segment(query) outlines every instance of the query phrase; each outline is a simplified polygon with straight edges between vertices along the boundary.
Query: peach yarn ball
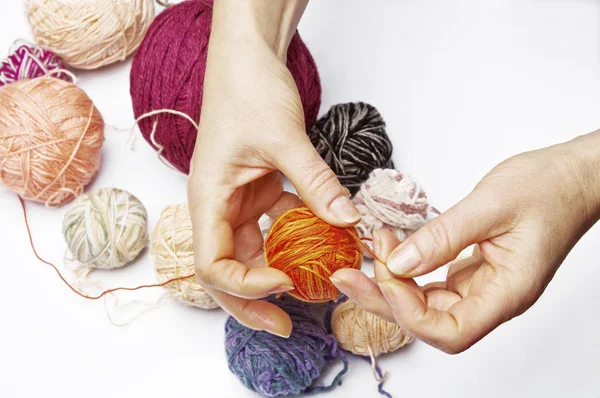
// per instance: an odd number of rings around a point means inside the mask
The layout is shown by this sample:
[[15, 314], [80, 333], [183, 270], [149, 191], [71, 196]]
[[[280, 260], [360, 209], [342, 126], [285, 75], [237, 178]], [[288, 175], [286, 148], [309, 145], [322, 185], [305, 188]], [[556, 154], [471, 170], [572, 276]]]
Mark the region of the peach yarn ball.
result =
[[408, 334], [396, 324], [382, 319], [371, 313], [364, 311], [350, 300], [347, 300], [336, 307], [332, 313], [331, 322], [332, 331], [340, 347], [344, 350], [360, 356], [370, 356], [371, 354], [375, 357], [392, 352], [413, 341], [413, 336]]
[[138, 47], [154, 17], [154, 7], [153, 0], [25, 0], [25, 9], [37, 44], [51, 50], [70, 66], [81, 69], [93, 69], [123, 60]]
[[[191, 219], [187, 204], [169, 206], [163, 210], [151, 236], [150, 252], [153, 259], [157, 277], [160, 283], [176, 278], [194, 274], [194, 262], [192, 228]], [[175, 300], [185, 304], [204, 309], [211, 309], [220, 307], [215, 301], [200, 285], [195, 277], [191, 277], [164, 285]]]
[[39, 202], [51, 206], [62, 205], [83, 193], [84, 188], [91, 180], [99, 168], [101, 160], [101, 149], [104, 139], [104, 123], [100, 114], [89, 97], [74, 84], [50, 77], [42, 77], [34, 79], [18, 81], [0, 88], [0, 181], [10, 190], [16, 193], [24, 199]]

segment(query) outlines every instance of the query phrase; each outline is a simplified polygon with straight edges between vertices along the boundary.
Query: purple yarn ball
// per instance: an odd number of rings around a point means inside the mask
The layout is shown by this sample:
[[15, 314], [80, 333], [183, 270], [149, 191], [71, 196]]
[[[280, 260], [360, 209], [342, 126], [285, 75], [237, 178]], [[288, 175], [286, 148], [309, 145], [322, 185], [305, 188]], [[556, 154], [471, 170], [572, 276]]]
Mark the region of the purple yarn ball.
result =
[[[300, 301], [288, 296], [283, 296], [278, 299], [269, 299], [269, 301], [277, 305], [288, 313], [292, 319], [293, 329], [289, 338], [278, 337], [263, 331], [257, 331], [244, 327], [232, 317], [227, 320], [225, 329], [226, 333], [226, 352], [230, 370], [237, 376], [244, 385], [253, 391], [271, 397], [285, 395], [296, 395], [302, 393], [315, 393], [328, 391], [341, 383], [340, 379], [347, 370], [347, 361], [337, 345], [335, 338], [324, 327], [324, 316], [317, 313], [318, 305]], [[344, 362], [344, 367], [329, 386], [311, 386], [320, 375], [324, 367], [339, 358]]]
[[[50, 51], [35, 45], [26, 44], [22, 44], [12, 52], [5, 60], [0, 61], [0, 87], [14, 82], [19, 80], [37, 78], [45, 75], [54, 70], [65, 70], [66, 68], [62, 62], [55, 54]], [[70, 82], [72, 82], [71, 78], [67, 73], [57, 72], [51, 76]]]

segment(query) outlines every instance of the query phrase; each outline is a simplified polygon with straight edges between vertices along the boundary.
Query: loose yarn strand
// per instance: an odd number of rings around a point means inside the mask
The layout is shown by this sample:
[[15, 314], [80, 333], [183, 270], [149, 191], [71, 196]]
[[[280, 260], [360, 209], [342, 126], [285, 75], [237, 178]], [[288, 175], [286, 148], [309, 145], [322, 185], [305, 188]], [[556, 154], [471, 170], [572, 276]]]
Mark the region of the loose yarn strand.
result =
[[26, 206], [24, 200], [19, 196], [19, 200], [22, 208], [27, 232], [30, 244], [36, 258], [43, 263], [52, 267], [58, 275], [61, 280], [76, 294], [83, 298], [91, 300], [97, 300], [111, 293], [118, 291], [134, 291], [147, 288], [161, 287], [177, 281], [194, 277], [194, 274], [186, 275], [170, 279], [162, 283], [142, 285], [134, 287], [119, 287], [106, 290], [95, 296], [90, 296], [79, 291], [69, 283], [56, 266], [52, 263], [42, 258], [38, 253], [35, 247], [27, 216]]
[[343, 364], [343, 369], [338, 372], [332, 382], [327, 386], [320, 386], [312, 387], [306, 390], [306, 394], [311, 395], [318, 394], [324, 392], [328, 392], [332, 390], [337, 386], [341, 385], [341, 378], [347, 373], [349, 365], [347, 359], [340, 349], [336, 346], [335, 351], [336, 349], [336, 354], [341, 360]]
[[[148, 117], [153, 116], [158, 114], [167, 113], [179, 116], [184, 118], [190, 122], [196, 130], [199, 130], [199, 124], [192, 119], [188, 114], [176, 110], [168, 109], [160, 109], [145, 113], [139, 116], [135, 121], [136, 127], [140, 121]], [[158, 143], [155, 138], [156, 132], [158, 125], [158, 120], [154, 120], [153, 127], [150, 135], [150, 139], [152, 143], [158, 150], [158, 156], [160, 161], [164, 164], [170, 168], [174, 170], [179, 171], [165, 160], [161, 153], [164, 151], [164, 146]]]

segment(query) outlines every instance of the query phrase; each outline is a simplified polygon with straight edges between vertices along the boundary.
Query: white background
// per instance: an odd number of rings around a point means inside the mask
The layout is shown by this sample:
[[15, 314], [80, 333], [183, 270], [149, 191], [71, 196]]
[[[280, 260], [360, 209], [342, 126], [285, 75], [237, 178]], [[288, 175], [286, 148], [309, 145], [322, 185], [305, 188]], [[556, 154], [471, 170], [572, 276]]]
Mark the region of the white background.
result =
[[[411, 174], [424, 185], [433, 204], [443, 210], [460, 200], [492, 166], [510, 155], [567, 140], [600, 127], [600, 2], [591, 0], [438, 0], [368, 1], [312, 1], [299, 28], [318, 64], [323, 85], [323, 113], [334, 103], [362, 100], [373, 104], [382, 112], [395, 146], [394, 158], [398, 169]], [[0, 188], [0, 397], [60, 396], [65, 397], [235, 397], [252, 396], [227, 369], [223, 341], [224, 312], [204, 312], [168, 302], [123, 328], [110, 325], [102, 303], [80, 299], [65, 287], [50, 268], [35, 259], [27, 242], [21, 211], [16, 196]], [[472, 349], [458, 356], [448, 356], [419, 342], [379, 361], [391, 376], [386, 388], [397, 397], [600, 397], [598, 330], [600, 326], [600, 271], [598, 267], [600, 230], [597, 226], [574, 249], [539, 302], [525, 315], [499, 328]], [[116, 164], [133, 121], [129, 92], [129, 61], [93, 72], [77, 72], [80, 86], [91, 96], [108, 124], [104, 163], [94, 187], [108, 186], [116, 172]], [[136, 194], [148, 208], [152, 228], [164, 206], [185, 201], [185, 179], [160, 163], [148, 145], [139, 136], [133, 152], [128, 153], [116, 184]], [[66, 208], [48, 209], [28, 203], [35, 241], [42, 256], [61, 265], [65, 248], [60, 223]], [[0, 55], [17, 38], [32, 38], [20, 1], [0, 0]], [[354, 360], [342, 387], [330, 393], [330, 397], [378, 396], [368, 363]], [[147, 252], [143, 259], [120, 271], [93, 274], [107, 286], [132, 285], [155, 281]], [[121, 296], [123, 300], [153, 301], [161, 291], [148, 291]]]

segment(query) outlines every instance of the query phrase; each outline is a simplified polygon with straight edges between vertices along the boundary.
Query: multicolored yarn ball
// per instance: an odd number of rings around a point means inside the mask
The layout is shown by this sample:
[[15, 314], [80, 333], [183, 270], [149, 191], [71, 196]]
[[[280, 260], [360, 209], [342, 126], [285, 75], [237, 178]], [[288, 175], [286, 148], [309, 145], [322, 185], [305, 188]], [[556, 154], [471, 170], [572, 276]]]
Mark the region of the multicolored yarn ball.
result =
[[73, 67], [83, 69], [93, 69], [123, 60], [137, 48], [144, 36], [154, 16], [154, 0], [130, 0], [124, 1], [100, 0], [73, 1], [69, 0], [25, 0], [26, 12], [37, 44], [48, 48], [58, 55], [64, 62]]
[[[202, 96], [208, 44], [210, 35], [212, 15], [212, 0], [190, 0], [173, 5], [158, 15], [134, 57], [130, 77], [130, 90], [136, 119], [151, 111], [166, 109], [176, 110], [188, 115], [195, 121], [199, 121], [202, 102]], [[193, 152], [197, 131], [189, 121], [177, 115], [165, 113], [142, 119], [139, 124], [140, 130], [147, 141], [168, 161], [176, 168], [185, 174], [189, 174], [189, 165]], [[298, 34], [294, 35], [288, 50], [287, 65], [296, 83], [302, 101], [307, 129], [314, 124], [320, 107], [321, 89], [317, 67], [309, 51]]]
[[264, 245], [266, 262], [269, 266], [283, 271], [293, 280], [295, 287], [289, 294], [303, 301], [314, 302], [336, 301], [340, 293], [328, 278], [336, 271], [343, 268], [349, 268], [360, 269], [362, 265], [362, 247], [356, 231], [353, 227], [347, 228], [340, 228], [331, 225], [316, 216], [306, 206], [289, 210], [274, 221]]
[[334, 105], [328, 112], [318, 120], [309, 133], [310, 140], [321, 156], [335, 173], [343, 186], [349, 189], [352, 194], [357, 192], [362, 182], [366, 180], [371, 172], [378, 168], [393, 168], [392, 155], [393, 146], [386, 132], [386, 125], [378, 110], [370, 104], [360, 102]]
[[44, 203], [49, 206], [61, 205], [80, 195], [98, 170], [101, 159], [101, 149], [104, 139], [104, 123], [100, 114], [89, 97], [82, 90], [72, 83], [46, 76], [34, 79], [18, 81], [0, 88], [0, 181], [10, 190], [17, 193], [24, 199]]
[[[409, 176], [392, 169], [377, 169], [372, 172], [367, 181], [362, 184], [358, 193], [351, 199], [361, 214], [361, 220], [356, 226], [360, 239], [372, 238], [375, 231], [382, 229], [392, 232], [402, 241], [406, 239], [429, 221], [439, 215], [439, 211], [430, 205], [426, 194], [418, 183]], [[371, 248], [371, 243], [367, 240], [366, 244]], [[365, 256], [370, 257], [369, 253], [365, 251]]]
[[145, 208], [138, 198], [126, 191], [114, 188], [104, 188], [93, 190], [77, 198], [65, 215], [63, 222], [63, 233], [69, 249], [75, 260], [82, 266], [93, 268], [111, 269], [120, 267], [134, 260], [146, 245], [148, 232], [147, 221], [148, 216]]
[[66, 69], [62, 62], [55, 54], [48, 50], [34, 45], [26, 44], [20, 44], [17, 48], [11, 51], [8, 57], [4, 60], [0, 61], [0, 87], [14, 82], [18, 80], [29, 79], [44, 76], [53, 71], [57, 71], [51, 75], [56, 78], [64, 80], [68, 82], [72, 82], [70, 75], [63, 72], [58, 71]]
[[[151, 236], [150, 252], [154, 262], [155, 270], [158, 279], [161, 283], [171, 279], [194, 274], [194, 263], [192, 225], [189, 210], [186, 204], [168, 206], [163, 210]], [[170, 283], [165, 286], [175, 300], [188, 305], [204, 309], [211, 309], [220, 307], [213, 298], [203, 289], [195, 278], [187, 278]]]
[[[268, 299], [290, 314], [293, 325], [292, 334], [287, 338], [278, 337], [263, 331], [257, 331], [244, 327], [232, 317], [227, 320], [225, 328], [225, 345], [229, 368], [241, 381], [246, 387], [260, 394], [271, 397], [284, 395], [311, 394], [328, 391], [341, 383], [341, 377], [346, 373], [348, 362], [338, 348], [334, 337], [325, 330], [323, 316], [318, 314], [315, 306], [294, 299], [288, 296], [283, 296], [278, 299]], [[314, 386], [313, 384], [320, 376], [326, 365], [339, 359], [343, 362], [344, 366], [329, 386]]]
[[377, 357], [383, 354], [392, 352], [412, 342], [415, 339], [396, 324], [384, 320], [373, 314], [363, 310], [350, 300], [346, 301], [336, 306], [331, 317], [331, 325], [332, 331], [341, 349], [351, 352], [356, 355]]

